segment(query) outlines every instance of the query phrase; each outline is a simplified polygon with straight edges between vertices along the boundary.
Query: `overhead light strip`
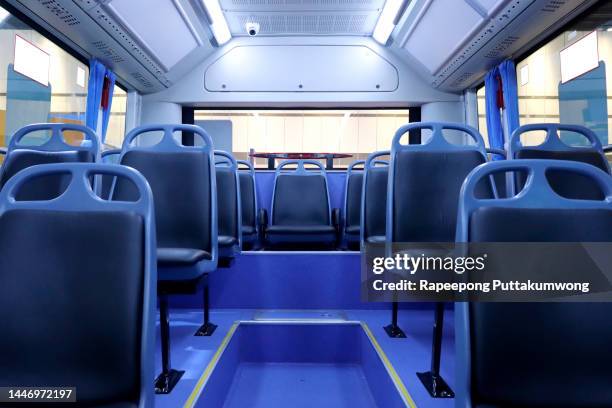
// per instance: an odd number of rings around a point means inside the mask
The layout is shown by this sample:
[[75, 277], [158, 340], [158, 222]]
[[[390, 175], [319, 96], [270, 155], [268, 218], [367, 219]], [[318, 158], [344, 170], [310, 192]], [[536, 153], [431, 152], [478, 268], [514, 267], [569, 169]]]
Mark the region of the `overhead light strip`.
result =
[[0, 23], [1, 23], [11, 14], [8, 11], [1, 7], [0, 8]]
[[372, 35], [375, 40], [381, 44], [385, 45], [398, 22], [404, 12], [408, 7], [411, 2], [410, 0], [386, 0], [381, 13], [375, 27]]
[[219, 45], [222, 45], [228, 42], [231, 38], [231, 33], [224, 15], [218, 0], [202, 0], [210, 23], [211, 29], [216, 40]]

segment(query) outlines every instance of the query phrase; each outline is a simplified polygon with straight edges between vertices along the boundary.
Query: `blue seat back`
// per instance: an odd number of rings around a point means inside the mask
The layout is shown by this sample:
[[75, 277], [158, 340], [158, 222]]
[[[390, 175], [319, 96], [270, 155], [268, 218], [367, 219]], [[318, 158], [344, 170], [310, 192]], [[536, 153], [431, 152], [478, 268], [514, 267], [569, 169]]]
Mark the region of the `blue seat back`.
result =
[[[590, 164], [610, 174], [610, 168], [599, 139], [595, 133], [584, 126], [546, 123], [525, 125], [520, 127], [514, 131], [508, 145], [509, 157], [513, 159], [547, 159], [576, 161]], [[559, 194], [571, 198], [577, 198], [598, 199], [600, 191], [597, 186], [590, 183], [590, 179], [577, 174], [571, 175], [561, 173], [551, 175], [551, 184]], [[539, 146], [524, 146], [521, 141], [521, 136], [528, 132], [545, 131], [546, 135], [544, 140]], [[582, 135], [587, 142], [585, 146], [568, 145], [561, 140], [560, 136], [563, 131]], [[513, 192], [521, 189], [525, 182], [524, 176], [518, 174], [513, 181]]]
[[[153, 386], [155, 330], [156, 265], [155, 256], [155, 230], [152, 194], [145, 179], [133, 169], [114, 165], [73, 163], [34, 166], [24, 169], [9, 180], [0, 194], [0, 317], [3, 326], [1, 339], [0, 386], [26, 386], [77, 387], [77, 402], [87, 406], [109, 405], [149, 407], [153, 405]], [[139, 194], [134, 202], [100, 200], [92, 190], [90, 180], [97, 174], [106, 174], [128, 180]], [[60, 196], [51, 200], [21, 201], [19, 191], [38, 178], [50, 175], [61, 176], [67, 179], [66, 189]]]
[[[287, 160], [280, 163], [276, 170], [271, 209], [271, 225], [296, 226], [312, 226], [331, 225], [331, 213], [328, 188], [325, 170], [321, 163], [313, 160]], [[305, 168], [306, 163], [318, 168], [311, 170]], [[297, 165], [296, 169], [287, 170], [289, 165]]]
[[[345, 186], [343, 229], [346, 234], [347, 228], [360, 228], [360, 223], [361, 201], [363, 183], [363, 167], [365, 164], [365, 160], [358, 160], [351, 163], [348, 167]], [[357, 168], [361, 166], [362, 168]]]
[[[154, 197], [158, 248], [178, 248], [202, 250], [211, 254], [211, 262], [216, 265], [217, 261], [217, 205], [215, 169], [211, 137], [200, 126], [176, 124], [144, 125], [134, 129], [125, 136], [120, 161], [122, 165], [133, 167], [143, 174], [151, 187]], [[203, 141], [200, 146], [185, 146], [178, 143], [172, 134], [179, 131], [191, 132]], [[133, 194], [129, 185], [118, 180], [113, 189], [112, 198], [119, 199], [129, 197]], [[140, 146], [133, 143], [137, 137], [158, 136], [151, 132], [162, 132], [163, 136], [159, 142], [153, 145]]]
[[[467, 303], [456, 303], [457, 381], [457, 399], [460, 407], [483, 406], [569, 406], [591, 407], [612, 405], [612, 389], [608, 386], [612, 380], [612, 356], [609, 352], [609, 345], [612, 341], [612, 327], [609, 323], [612, 306], [608, 303]], [[546, 160], [512, 160], [489, 163], [474, 170], [468, 177], [462, 189], [457, 227], [457, 242], [612, 242], [612, 178], [594, 166], [572, 161]], [[497, 172], [519, 172], [527, 174], [525, 188], [515, 197], [498, 199], [480, 199], [475, 191], [478, 184]], [[601, 191], [602, 200], [569, 199], [559, 196], [555, 191], [550, 174], [559, 170], [589, 178]]]
[[[21, 128], [11, 137], [3, 165], [0, 169], [0, 189], [10, 178], [21, 170], [34, 165], [56, 163], [87, 162], [98, 162], [100, 157], [100, 142], [96, 133], [86, 126], [75, 124], [53, 123], [32, 124]], [[58, 195], [66, 186], [67, 181], [65, 177], [51, 177], [39, 179], [20, 191], [20, 198], [25, 199], [50, 198]], [[63, 135], [64, 131], [78, 132], [83, 134], [84, 138], [81, 145], [71, 145], [66, 142]], [[35, 132], [49, 132], [50, 136], [40, 144], [27, 144], [25, 140], [27, 136], [31, 136]]]
[[361, 245], [368, 242], [384, 242], [386, 234], [386, 206], [388, 179], [388, 161], [380, 160], [381, 157], [390, 155], [390, 151], [379, 151], [370, 154], [366, 160], [364, 170], [360, 212], [361, 230], [360, 239]]
[[[242, 214], [241, 221], [244, 235], [246, 226], [253, 234], [257, 234], [258, 230], [257, 216], [258, 210], [255, 176], [255, 172], [251, 163], [247, 161], [239, 160], [237, 162], [239, 169], [238, 173], [240, 186], [241, 210]], [[240, 169], [240, 166], [245, 166], [247, 169]]]
[[242, 239], [241, 224], [242, 213], [241, 208], [241, 195], [239, 178], [238, 173], [238, 165], [234, 157], [229, 153], [224, 151], [216, 150], [214, 154], [216, 170], [217, 202], [218, 224], [218, 235], [234, 238], [237, 246], [240, 248]]
[[[399, 128], [392, 141], [387, 198], [387, 224], [386, 233], [388, 242], [454, 242], [457, 210], [460, 188], [465, 178], [470, 171], [487, 160], [484, 141], [477, 130], [467, 125], [437, 122], [411, 123]], [[402, 144], [401, 140], [409, 131], [417, 129], [430, 129], [431, 138], [423, 144]], [[466, 136], [456, 144], [448, 141], [445, 136], [444, 131], [459, 131]]]

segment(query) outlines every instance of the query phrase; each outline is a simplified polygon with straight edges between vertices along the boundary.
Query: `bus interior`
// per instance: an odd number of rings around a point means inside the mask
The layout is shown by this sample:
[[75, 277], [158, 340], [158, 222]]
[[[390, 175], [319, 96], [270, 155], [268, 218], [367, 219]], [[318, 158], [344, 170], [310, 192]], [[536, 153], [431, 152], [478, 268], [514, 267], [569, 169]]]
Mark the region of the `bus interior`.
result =
[[[612, 0], [0, 0], [0, 407], [56, 406], [102, 408], [275, 408], [398, 408], [593, 408], [612, 407], [612, 259], [612, 140]], [[410, 257], [453, 261], [445, 274], [401, 266]], [[470, 252], [486, 247], [485, 258], [449, 258], [447, 245]], [[480, 263], [497, 266], [507, 275], [464, 273]], [[552, 296], [534, 282], [557, 282]], [[479, 275], [501, 284], [493, 295]], [[500, 275], [516, 279], [516, 287], [502, 286]]]

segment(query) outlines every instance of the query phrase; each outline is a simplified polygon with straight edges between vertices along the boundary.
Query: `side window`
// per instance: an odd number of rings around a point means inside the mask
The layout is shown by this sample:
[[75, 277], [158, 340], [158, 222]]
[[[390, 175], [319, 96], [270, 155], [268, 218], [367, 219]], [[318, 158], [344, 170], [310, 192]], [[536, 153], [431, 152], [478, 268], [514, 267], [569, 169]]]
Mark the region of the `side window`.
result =
[[[89, 70], [87, 66], [4, 9], [0, 7], [0, 42], [3, 51], [0, 55], [0, 147], [7, 146], [11, 135], [18, 129], [28, 124], [44, 122], [61, 122], [85, 124], [85, 116]], [[78, 143], [82, 135], [69, 133], [65, 135], [71, 143]]]
[[[587, 17], [578, 22], [531, 54], [517, 64], [517, 77], [520, 123], [525, 124], [541, 122], [575, 124], [586, 126], [596, 133], [603, 145], [610, 143], [609, 134], [612, 124], [612, 106], [609, 102], [612, 97], [612, 33], [607, 26], [599, 26], [601, 19]], [[584, 139], [566, 132], [560, 136], [566, 143], [578, 145], [584, 143]], [[531, 140], [524, 140], [525, 143], [537, 144], [542, 135], [534, 135]]]
[[485, 88], [484, 83], [480, 88], [477, 89], [477, 102], [478, 124], [478, 129], [484, 139], [486, 146], [489, 147], [489, 142], [488, 137], [486, 115]]
[[113, 96], [109, 121], [105, 141], [106, 145], [113, 148], [121, 148], [125, 134], [125, 125], [127, 105], [127, 93], [123, 89], [116, 85], [114, 85]]

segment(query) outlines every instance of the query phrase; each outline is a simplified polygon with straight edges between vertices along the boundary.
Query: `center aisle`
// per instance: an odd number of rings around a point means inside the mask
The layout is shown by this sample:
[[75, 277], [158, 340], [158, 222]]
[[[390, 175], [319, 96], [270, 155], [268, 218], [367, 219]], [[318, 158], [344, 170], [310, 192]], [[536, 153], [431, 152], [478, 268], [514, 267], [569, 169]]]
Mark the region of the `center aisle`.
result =
[[[399, 321], [406, 331], [407, 339], [392, 339], [387, 336], [382, 327], [388, 322], [388, 310], [369, 310], [329, 311], [334, 316], [345, 316], [348, 321], [359, 321], [365, 323], [397, 372], [411, 397], [417, 407], [450, 408], [454, 403], [454, 399], [432, 399], [416, 376], [416, 372], [429, 370], [433, 314], [431, 309], [405, 310], [400, 314]], [[165, 395], [156, 395], [156, 407], [161, 408], [197, 406], [197, 400], [195, 405], [187, 404], [194, 388], [234, 323], [238, 321], [249, 321], [263, 315], [259, 310], [215, 310], [211, 316], [219, 326], [213, 337], [194, 337], [193, 333], [202, 322], [202, 311], [195, 309], [175, 310], [171, 313], [172, 337], [171, 363], [186, 372], [171, 394]], [[454, 326], [453, 311], [448, 311], [445, 326], [441, 372], [444, 378], [449, 382], [450, 386], [454, 387]], [[155, 367], [158, 372], [160, 367]]]

